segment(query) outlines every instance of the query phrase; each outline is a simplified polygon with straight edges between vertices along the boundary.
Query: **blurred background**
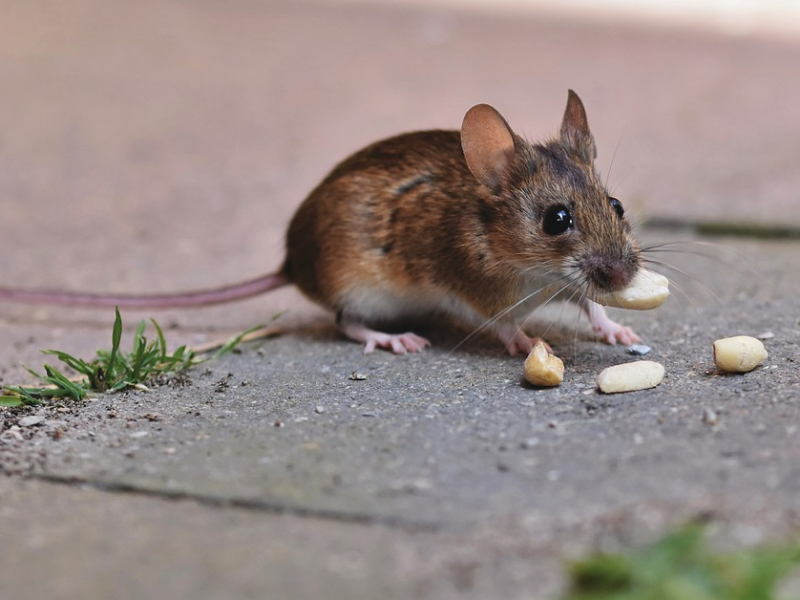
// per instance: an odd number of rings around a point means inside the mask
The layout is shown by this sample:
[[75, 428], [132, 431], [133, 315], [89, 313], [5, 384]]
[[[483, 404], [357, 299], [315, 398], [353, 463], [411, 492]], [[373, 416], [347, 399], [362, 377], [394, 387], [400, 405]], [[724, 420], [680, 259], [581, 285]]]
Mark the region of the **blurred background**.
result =
[[[570, 87], [582, 95], [599, 148], [599, 170], [632, 214], [653, 224], [727, 222], [800, 227], [800, 4], [786, 0], [605, 0], [364, 0], [360, 1], [218, 0], [33, 0], [5, 0], [0, 7], [0, 215], [4, 250], [0, 255], [3, 284], [108, 291], [164, 291], [218, 285], [275, 269], [282, 260], [283, 232], [295, 208], [336, 162], [369, 142], [407, 130], [458, 127], [467, 109], [480, 101], [495, 105], [518, 132], [533, 140], [556, 133]], [[212, 322], [238, 327], [297, 300], [289, 291], [239, 307], [175, 315], [184, 324]]]
[[549, 13], [575, 16], [584, 18], [588, 16], [612, 20], [627, 19], [637, 19], [655, 21], [662, 25], [693, 25], [717, 29], [735, 34], [747, 34], [755, 32], [780, 32], [795, 35], [800, 29], [800, 4], [791, 0], [567, 0], [327, 0], [335, 4], [360, 1], [365, 4], [406, 5], [428, 6], [435, 5], [464, 9], [469, 8], [485, 11], [520, 13]]

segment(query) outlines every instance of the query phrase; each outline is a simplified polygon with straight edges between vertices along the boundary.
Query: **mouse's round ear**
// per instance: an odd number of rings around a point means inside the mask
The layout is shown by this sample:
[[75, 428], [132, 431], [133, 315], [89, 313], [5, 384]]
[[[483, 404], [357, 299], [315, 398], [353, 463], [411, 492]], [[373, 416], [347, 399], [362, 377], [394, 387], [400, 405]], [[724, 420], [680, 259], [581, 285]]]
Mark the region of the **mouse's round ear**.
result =
[[597, 152], [593, 136], [590, 131], [584, 106], [578, 95], [571, 88], [568, 92], [568, 101], [561, 127], [560, 135], [562, 143], [571, 152], [579, 157], [587, 164], [591, 164], [596, 157]]
[[486, 104], [479, 104], [470, 109], [464, 118], [461, 131], [461, 140], [463, 152], [469, 169], [480, 182], [492, 189], [497, 189], [505, 176], [515, 151], [514, 135], [504, 118], [492, 107]]

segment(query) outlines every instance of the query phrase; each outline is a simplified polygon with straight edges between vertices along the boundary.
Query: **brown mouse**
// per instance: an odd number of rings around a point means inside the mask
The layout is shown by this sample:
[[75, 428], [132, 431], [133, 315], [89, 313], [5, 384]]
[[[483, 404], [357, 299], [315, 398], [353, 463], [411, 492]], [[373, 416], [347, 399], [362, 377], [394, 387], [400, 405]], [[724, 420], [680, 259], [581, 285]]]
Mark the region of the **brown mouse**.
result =
[[279, 271], [247, 282], [206, 291], [148, 296], [119, 296], [0, 288], [0, 300], [91, 306], [116, 306], [132, 308], [167, 308], [215, 304], [250, 297], [293, 282], [310, 299], [334, 311], [342, 334], [365, 344], [365, 353], [379, 347], [402, 353], [422, 350], [430, 342], [414, 333], [390, 334], [371, 329], [378, 324], [399, 323], [425, 316], [445, 316], [470, 326], [490, 329], [501, 339], [510, 353], [529, 352], [535, 342], [518, 327], [536, 307], [556, 297], [579, 303], [588, 316], [594, 331], [608, 342], [629, 344], [639, 339], [631, 330], [610, 320], [601, 306], [590, 300], [596, 292], [622, 289], [639, 269], [640, 251], [620, 202], [608, 194], [594, 168], [596, 149], [581, 100], [571, 89], [558, 138], [532, 145], [514, 133], [496, 109], [482, 103], [467, 111], [461, 131], [428, 131], [405, 134], [375, 143], [344, 160], [309, 194], [292, 219], [286, 238], [286, 259]]

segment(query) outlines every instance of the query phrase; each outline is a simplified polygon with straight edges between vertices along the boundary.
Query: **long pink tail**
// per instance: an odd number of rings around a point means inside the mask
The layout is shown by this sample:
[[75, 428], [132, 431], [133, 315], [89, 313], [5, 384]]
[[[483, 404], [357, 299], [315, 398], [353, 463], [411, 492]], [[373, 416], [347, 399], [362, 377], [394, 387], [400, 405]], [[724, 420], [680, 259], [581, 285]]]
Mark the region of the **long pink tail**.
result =
[[115, 307], [137, 309], [158, 309], [206, 306], [240, 300], [268, 292], [288, 284], [288, 280], [280, 272], [239, 283], [208, 290], [148, 295], [131, 295], [91, 294], [75, 292], [40, 290], [23, 290], [0, 287], [0, 301], [82, 307]]

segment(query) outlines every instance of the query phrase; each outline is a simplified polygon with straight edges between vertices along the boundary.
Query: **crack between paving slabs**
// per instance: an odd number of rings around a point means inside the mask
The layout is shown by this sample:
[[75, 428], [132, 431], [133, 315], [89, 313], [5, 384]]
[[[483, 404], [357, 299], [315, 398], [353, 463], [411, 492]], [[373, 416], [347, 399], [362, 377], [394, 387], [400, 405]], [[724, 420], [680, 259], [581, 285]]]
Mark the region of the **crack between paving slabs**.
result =
[[83, 486], [109, 493], [155, 498], [170, 501], [192, 501], [200, 505], [224, 508], [233, 508], [279, 515], [289, 515], [304, 518], [322, 519], [338, 522], [380, 526], [402, 530], [412, 533], [438, 533], [442, 528], [440, 524], [422, 521], [414, 521], [397, 517], [378, 516], [365, 513], [348, 513], [337, 511], [285, 505], [260, 499], [230, 498], [204, 494], [196, 494], [184, 491], [171, 491], [154, 489], [117, 482], [51, 474], [31, 474], [26, 478], [54, 484], [72, 486]]

